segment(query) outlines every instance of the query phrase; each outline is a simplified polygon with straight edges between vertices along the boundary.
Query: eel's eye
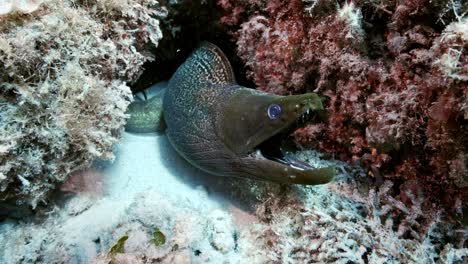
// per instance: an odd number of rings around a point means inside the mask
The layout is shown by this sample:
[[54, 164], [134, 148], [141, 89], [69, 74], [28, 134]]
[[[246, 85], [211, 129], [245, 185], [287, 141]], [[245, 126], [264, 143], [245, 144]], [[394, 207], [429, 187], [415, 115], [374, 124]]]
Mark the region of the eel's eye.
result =
[[281, 114], [282, 110], [281, 111], [281, 106], [277, 104], [270, 104], [267, 110], [268, 117], [272, 120], [279, 118]]

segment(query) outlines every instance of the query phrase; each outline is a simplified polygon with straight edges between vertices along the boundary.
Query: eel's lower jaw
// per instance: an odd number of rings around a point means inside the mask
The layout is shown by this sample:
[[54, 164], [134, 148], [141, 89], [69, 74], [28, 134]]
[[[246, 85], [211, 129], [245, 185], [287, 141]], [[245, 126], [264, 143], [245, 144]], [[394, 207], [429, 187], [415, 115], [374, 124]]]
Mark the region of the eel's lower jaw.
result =
[[241, 172], [251, 178], [264, 180], [274, 182], [291, 184], [314, 185], [325, 184], [333, 180], [335, 176], [335, 171], [333, 167], [319, 168], [315, 168], [304, 162], [290, 158], [285, 159], [273, 158], [263, 156], [260, 150], [258, 150], [242, 160], [242, 164], [239, 168]]
[[312, 185], [323, 184], [330, 182], [335, 177], [335, 172], [333, 168], [315, 168], [306, 162], [296, 159], [293, 154], [288, 151], [285, 151], [282, 145], [285, 141], [276, 142], [276, 138], [273, 138], [256, 148], [254, 152], [247, 156], [249, 165], [248, 168], [255, 168], [252, 170], [257, 170], [256, 178], [281, 183]]
[[277, 182], [286, 183], [304, 184], [308, 185], [323, 184], [332, 180], [335, 176], [335, 172], [333, 168], [315, 168], [305, 162], [294, 158], [292, 154], [284, 150], [284, 144], [290, 133], [297, 128], [305, 125], [312, 121], [316, 121], [317, 117], [321, 118], [320, 113], [307, 108], [293, 125], [278, 134], [273, 136], [256, 147], [247, 157], [250, 161], [252, 166], [261, 168], [260, 171], [269, 172], [264, 175], [258, 175], [263, 179]]

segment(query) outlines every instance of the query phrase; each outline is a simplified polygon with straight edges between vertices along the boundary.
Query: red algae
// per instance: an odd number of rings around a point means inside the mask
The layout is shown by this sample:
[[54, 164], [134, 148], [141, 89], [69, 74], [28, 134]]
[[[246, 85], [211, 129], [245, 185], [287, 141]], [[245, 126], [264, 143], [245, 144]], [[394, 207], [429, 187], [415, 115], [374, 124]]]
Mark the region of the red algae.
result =
[[364, 165], [368, 169], [370, 177], [391, 179], [396, 185], [394, 196], [405, 202], [404, 196], [407, 191], [424, 193], [426, 201], [422, 205], [424, 210], [432, 210], [434, 202], [453, 212], [461, 212], [460, 199], [466, 207], [466, 190], [468, 178], [467, 164], [468, 160], [468, 57], [466, 53], [468, 20], [461, 15], [467, 7], [449, 1], [436, 3], [424, 0], [399, 2], [395, 1], [382, 1], [378, 4], [368, 1], [345, 2], [313, 1], [260, 1], [237, 1], [221, 0], [217, 2], [225, 12], [220, 21], [229, 27], [237, 44], [237, 53], [246, 65], [248, 77], [255, 83], [258, 89], [279, 94], [293, 94], [315, 91], [325, 98], [329, 116], [327, 123], [312, 125], [299, 129], [293, 134], [298, 144], [317, 148], [339, 159]]

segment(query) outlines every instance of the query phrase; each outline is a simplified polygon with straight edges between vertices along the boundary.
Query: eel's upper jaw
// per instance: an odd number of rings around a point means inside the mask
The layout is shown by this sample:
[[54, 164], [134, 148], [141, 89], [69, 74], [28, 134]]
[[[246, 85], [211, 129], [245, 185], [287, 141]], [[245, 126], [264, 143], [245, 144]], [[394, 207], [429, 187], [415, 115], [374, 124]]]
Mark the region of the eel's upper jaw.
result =
[[268, 180], [283, 183], [289, 183], [311, 185], [324, 184], [330, 182], [335, 176], [335, 169], [330, 167], [324, 168], [316, 168], [305, 162], [294, 158], [292, 154], [285, 151], [282, 144], [291, 131], [306, 124], [316, 120], [317, 117], [323, 117], [324, 113], [322, 110], [318, 111], [311, 108], [305, 108], [297, 120], [295, 124], [274, 135], [254, 148], [247, 158], [250, 167], [257, 167], [257, 171], [261, 171], [261, 174], [256, 177]]

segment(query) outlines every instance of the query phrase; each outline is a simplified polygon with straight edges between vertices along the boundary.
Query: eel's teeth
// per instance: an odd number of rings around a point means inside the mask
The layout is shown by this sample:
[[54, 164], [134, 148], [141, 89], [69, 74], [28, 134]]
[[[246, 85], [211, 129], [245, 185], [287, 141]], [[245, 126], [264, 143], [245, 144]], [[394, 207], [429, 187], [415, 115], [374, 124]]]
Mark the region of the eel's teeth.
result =
[[260, 149], [257, 149], [255, 152], [255, 157], [259, 159], [265, 159], [265, 158]]
[[302, 171], [306, 170], [305, 169], [294, 165], [295, 164], [289, 164], [289, 166], [295, 169]]

